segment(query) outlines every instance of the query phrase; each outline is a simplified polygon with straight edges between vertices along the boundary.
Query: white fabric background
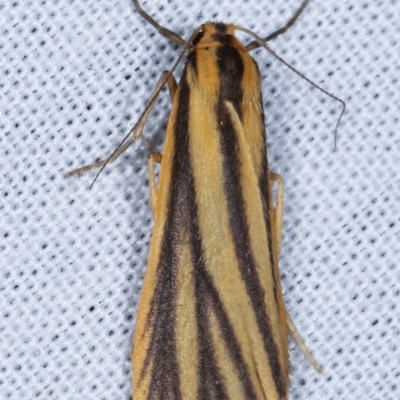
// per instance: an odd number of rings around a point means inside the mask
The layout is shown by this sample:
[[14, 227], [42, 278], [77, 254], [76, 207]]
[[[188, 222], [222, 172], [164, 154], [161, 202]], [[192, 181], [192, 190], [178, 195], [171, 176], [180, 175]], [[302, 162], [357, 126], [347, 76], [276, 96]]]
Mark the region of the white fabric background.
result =
[[[160, 72], [171, 67], [179, 49], [161, 36], [136, 13], [130, 0], [0, 0], [0, 378], [0, 400], [130, 399], [131, 387], [130, 350], [138, 301], [152, 227], [147, 181], [146, 150], [142, 143], [137, 143], [114, 165], [107, 167], [91, 192], [87, 189], [94, 176], [93, 172], [78, 178], [64, 179], [65, 172], [110, 154], [139, 116]], [[400, 399], [400, 286], [399, 133], [400, 2], [395, 0], [313, 0], [293, 29], [270, 44], [281, 56], [321, 86], [346, 101], [348, 108], [340, 127], [337, 152], [333, 147], [333, 133], [341, 105], [319, 92], [263, 50], [253, 52], [262, 73], [270, 164], [285, 180], [285, 218], [281, 271], [287, 307], [310, 349], [326, 371], [318, 376], [295, 344], [291, 342], [292, 376], [290, 399]], [[302, 1], [298, 0], [198, 1], [162, 0], [142, 5], [156, 20], [188, 38], [195, 27], [207, 20], [233, 21], [264, 36], [285, 24]], [[145, 130], [153, 149], [161, 149], [170, 102], [166, 91], [162, 93]]]

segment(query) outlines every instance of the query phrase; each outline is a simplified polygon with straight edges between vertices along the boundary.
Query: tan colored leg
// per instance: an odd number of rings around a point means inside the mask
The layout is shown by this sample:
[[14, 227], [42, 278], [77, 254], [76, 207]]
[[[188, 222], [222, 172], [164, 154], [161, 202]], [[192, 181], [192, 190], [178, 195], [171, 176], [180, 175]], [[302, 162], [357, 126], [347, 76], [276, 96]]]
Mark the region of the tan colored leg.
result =
[[[76, 175], [81, 174], [94, 169], [101, 168], [98, 174], [99, 174], [106, 165], [112, 163], [123, 153], [130, 147], [132, 143], [140, 137], [143, 137], [143, 129], [148, 117], [157, 97], [165, 83], [167, 83], [169, 88], [170, 93], [175, 93], [177, 85], [173, 76], [169, 71], [164, 71], [157, 83], [152, 93], [144, 111], [138, 121], [118, 146], [108, 158], [92, 164], [73, 170], [66, 174], [66, 177], [70, 177]], [[94, 181], [97, 179], [97, 175]]]
[[270, 173], [269, 175], [271, 182], [274, 182], [278, 184], [276, 203], [275, 207], [271, 211], [271, 217], [273, 225], [273, 231], [276, 232], [275, 238], [275, 242], [276, 260], [279, 260], [281, 245], [282, 236], [283, 228], [283, 192], [284, 188], [283, 181], [282, 177], [279, 175], [274, 173]]
[[290, 317], [288, 313], [287, 314], [287, 322], [289, 330], [292, 336], [310, 363], [318, 373], [322, 374], [323, 373], [323, 369], [316, 360], [310, 351], [302, 338], [298, 332], [296, 327]]
[[[153, 214], [155, 213], [156, 200], [157, 196], [157, 190], [158, 192], [155, 176], [154, 166], [154, 162], [161, 164], [162, 160], [162, 155], [159, 153], [149, 153], [148, 158], [149, 181], [150, 197]], [[167, 77], [167, 83], [171, 99], [173, 102], [177, 88], [177, 84], [175, 79], [172, 74]]]
[[162, 159], [162, 155], [159, 153], [150, 153], [148, 156], [148, 160], [149, 180], [150, 198], [153, 215], [155, 212], [157, 194], [157, 190], [158, 191], [155, 177], [154, 164], [154, 162], [161, 163]]
[[[272, 231], [275, 232], [273, 243], [276, 260], [279, 260], [283, 227], [283, 180], [281, 176], [274, 173], [270, 173], [270, 181], [278, 184], [276, 203], [275, 207], [271, 211], [271, 220], [273, 228]], [[297, 343], [300, 348], [316, 371], [323, 374], [323, 369], [317, 362], [301, 337], [290, 317], [288, 312], [286, 312], [286, 320], [289, 331]]]
[[173, 75], [171, 73], [167, 79], [167, 83], [170, 95], [172, 102], [174, 99], [174, 98], [177, 88], [177, 83]]

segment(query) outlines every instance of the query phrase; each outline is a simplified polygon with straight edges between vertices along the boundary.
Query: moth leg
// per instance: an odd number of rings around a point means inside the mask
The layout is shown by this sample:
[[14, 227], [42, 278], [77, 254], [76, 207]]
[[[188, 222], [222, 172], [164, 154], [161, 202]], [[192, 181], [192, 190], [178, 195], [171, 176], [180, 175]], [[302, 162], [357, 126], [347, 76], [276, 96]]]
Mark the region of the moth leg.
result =
[[282, 176], [274, 173], [270, 173], [269, 176], [271, 182], [277, 183], [278, 187], [277, 192], [276, 203], [275, 207], [271, 207], [271, 217], [273, 225], [271, 230], [276, 233], [274, 239], [274, 246], [275, 256], [277, 263], [279, 260], [280, 252], [282, 235], [283, 229], [283, 189], [284, 189]]
[[[149, 153], [148, 158], [149, 181], [150, 197], [153, 214], [155, 213], [155, 209], [157, 194], [157, 190], [158, 192], [156, 181], [154, 167], [154, 162], [161, 164], [162, 160], [162, 155], [159, 153]], [[167, 84], [170, 96], [172, 101], [173, 101], [177, 88], [177, 83], [173, 75], [171, 73], [167, 79]]]
[[153, 213], [154, 215], [156, 206], [157, 190], [158, 192], [156, 181], [154, 167], [154, 162], [160, 163], [161, 164], [162, 159], [162, 155], [159, 153], [150, 153], [148, 156], [148, 161], [149, 179], [150, 199]]
[[306, 344], [298, 332], [296, 327], [292, 320], [291, 319], [288, 313], [287, 314], [287, 324], [290, 332], [292, 336], [310, 363], [318, 373], [322, 374], [323, 373], [323, 369], [316, 360], [309, 349], [308, 348]]
[[[279, 260], [283, 227], [283, 180], [281, 176], [274, 173], [269, 174], [270, 181], [278, 184], [276, 203], [276, 207], [271, 207], [271, 212], [272, 232], [276, 232], [273, 236], [273, 246], [275, 259], [277, 263]], [[317, 362], [301, 337], [296, 328], [287, 311], [286, 312], [286, 321], [288, 329], [300, 348], [316, 371], [323, 374], [323, 369]]]
[[134, 141], [136, 141], [140, 136], [146, 144], [147, 143], [143, 136], [143, 129], [153, 106], [163, 86], [167, 81], [170, 92], [176, 90], [176, 83], [170, 71], [164, 71], [157, 83], [149, 99], [145, 109], [138, 121], [128, 133], [124, 139], [108, 158], [83, 167], [73, 170], [66, 174], [66, 177], [70, 177], [76, 175], [81, 174], [94, 169], [103, 168], [108, 164], [112, 163], [123, 153], [129, 148]]
[[167, 79], [167, 83], [171, 99], [172, 100], [173, 100], [177, 89], [177, 83], [173, 75], [171, 74], [170, 74]]

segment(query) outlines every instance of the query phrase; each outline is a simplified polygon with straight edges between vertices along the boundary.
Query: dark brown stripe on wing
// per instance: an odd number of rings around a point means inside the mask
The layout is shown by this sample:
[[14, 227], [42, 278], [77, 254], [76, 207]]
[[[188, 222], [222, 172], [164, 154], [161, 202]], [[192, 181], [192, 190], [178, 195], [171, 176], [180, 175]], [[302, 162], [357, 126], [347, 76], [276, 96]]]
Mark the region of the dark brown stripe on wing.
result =
[[[198, 364], [193, 367], [198, 369], [198, 400], [207, 400], [212, 399], [229, 400], [223, 377], [217, 363], [210, 327], [207, 310], [207, 303], [211, 303], [208, 296], [199, 283], [199, 276], [198, 267], [205, 271], [203, 257], [202, 242], [198, 222], [198, 212], [195, 195], [195, 185], [192, 172], [188, 139], [188, 131], [189, 99], [190, 91], [186, 79], [186, 73], [184, 73], [180, 84], [181, 90], [179, 109], [175, 131], [175, 152], [173, 174], [174, 183], [177, 176], [176, 185], [180, 187], [178, 192], [172, 185], [170, 206], [168, 211], [171, 230], [175, 230], [174, 224], [178, 223], [187, 229], [186, 234], [189, 238], [189, 244], [191, 245], [193, 266], [194, 270], [196, 319], [198, 336]], [[177, 201], [176, 197], [181, 197], [181, 205], [175, 209], [180, 213], [171, 213], [174, 201]], [[170, 369], [166, 368], [163, 372], [168, 375]], [[153, 399], [150, 395], [149, 399]]]
[[238, 380], [242, 385], [244, 399], [251, 400], [258, 400], [255, 389], [250, 377], [249, 368], [245, 362], [239, 342], [235, 334], [231, 323], [210, 275], [207, 271], [203, 261], [201, 245], [201, 238], [197, 229], [199, 227], [194, 224], [193, 241], [193, 258], [195, 278], [196, 311], [197, 315], [199, 354], [199, 400], [206, 400], [213, 398], [220, 400], [228, 399], [223, 377], [218, 368], [216, 361], [215, 350], [213, 347], [213, 340], [211, 332], [209, 316], [211, 312], [215, 315], [219, 325], [220, 334], [223, 338], [232, 363], [236, 371]]
[[[269, 256], [271, 269], [271, 273], [273, 278], [273, 289], [274, 297], [276, 304], [279, 304], [278, 300], [277, 285], [277, 278], [275, 275], [275, 264], [272, 249], [272, 233], [270, 215], [270, 196], [273, 196], [270, 192], [269, 183], [269, 169], [268, 162], [266, 141], [264, 139], [263, 143], [263, 147], [260, 149], [262, 158], [261, 167], [261, 173], [259, 179], [259, 187], [261, 195], [263, 202], [263, 209], [265, 225], [267, 230], [267, 236], [268, 240]], [[264, 110], [262, 101], [260, 105], [261, 111], [261, 115], [260, 115], [262, 130], [263, 134], [265, 131], [265, 121]], [[259, 75], [259, 69], [257, 64], [254, 60], [254, 65]], [[262, 95], [260, 90], [259, 99], [262, 99]]]
[[[237, 379], [243, 386], [244, 399], [251, 400], [258, 400], [248, 367], [245, 362], [240, 345], [219, 295], [205, 264], [205, 259], [201, 234], [198, 218], [198, 206], [196, 201], [195, 186], [187, 137], [184, 133], [184, 129], [176, 129], [176, 141], [181, 143], [179, 150], [179, 157], [181, 161], [181, 168], [188, 169], [187, 191], [185, 195], [186, 206], [191, 219], [188, 225], [190, 229], [189, 233], [191, 248], [194, 278], [194, 285], [198, 346], [198, 393], [197, 400], [207, 400], [212, 399], [225, 400], [229, 399], [226, 385], [228, 385], [219, 367], [210, 324], [210, 316], [212, 312], [218, 321], [220, 333], [228, 350], [231, 361], [237, 373]], [[181, 85], [186, 84], [182, 81]]]
[[[187, 124], [185, 129], [183, 124], [176, 127], [176, 150], [179, 155], [180, 167], [186, 170], [186, 190], [184, 194], [186, 213], [191, 217], [186, 226], [189, 228], [189, 233], [194, 273], [195, 297], [198, 349], [198, 362], [197, 366], [198, 372], [198, 391], [197, 400], [204, 400], [214, 399], [223, 400], [229, 400], [225, 381], [218, 364], [211, 331], [210, 320], [210, 312], [214, 312], [219, 322], [222, 335], [225, 339], [226, 345], [229, 350], [233, 363], [238, 371], [238, 377], [242, 383], [246, 394], [246, 399], [255, 400], [254, 390], [249, 376], [249, 372], [241, 355], [241, 350], [225, 311], [205, 266], [202, 239], [198, 219], [198, 208], [196, 200], [195, 191], [188, 139]], [[181, 83], [182, 90], [186, 91], [187, 82], [184, 78]]]
[[[203, 260], [203, 254], [200, 233], [198, 227], [197, 221], [192, 221], [193, 225], [192, 234], [192, 260], [194, 267], [194, 286], [197, 328], [198, 356], [198, 391], [197, 400], [217, 399], [222, 400], [229, 400], [225, 381], [217, 362], [217, 358], [214, 346], [210, 323], [210, 309], [212, 305], [212, 301], [210, 298], [209, 288], [205, 283], [205, 276], [208, 275], [205, 268]], [[192, 197], [188, 200], [192, 201]]]
[[179, 368], [177, 358], [177, 348], [175, 327], [177, 287], [177, 271], [179, 263], [178, 256], [179, 247], [191, 224], [191, 211], [187, 201], [188, 192], [193, 188], [193, 177], [191, 173], [188, 149], [188, 126], [190, 89], [186, 81], [186, 70], [181, 81], [177, 118], [175, 128], [175, 144], [170, 195], [168, 202], [167, 216], [158, 269], [158, 278], [149, 314], [148, 325], [152, 325], [152, 334], [145, 365], [146, 370], [150, 364], [152, 365], [148, 399], [153, 400], [172, 399], [181, 400], [182, 396], [180, 387]]
[[193, 76], [197, 78], [198, 75], [197, 58], [198, 55], [196, 50], [193, 50], [188, 54], [186, 64], [186, 69], [189, 68], [191, 69]]
[[225, 382], [217, 363], [210, 323], [210, 313], [214, 313], [219, 325], [220, 334], [223, 338], [232, 363], [236, 371], [238, 380], [243, 388], [244, 399], [251, 400], [258, 400], [255, 389], [250, 377], [250, 372], [244, 359], [240, 345], [226, 311], [223, 305], [218, 292], [206, 267], [201, 234], [198, 219], [198, 210], [195, 195], [195, 186], [190, 182], [190, 189], [186, 200], [190, 207], [192, 219], [190, 232], [192, 252], [192, 261], [194, 268], [194, 280], [196, 316], [198, 339], [198, 400], [216, 399], [221, 400], [229, 399], [225, 386], [230, 382]]
[[[244, 71], [244, 65], [240, 54], [238, 50], [232, 46], [224, 45], [217, 49], [217, 61], [219, 73], [220, 85], [220, 99], [233, 103], [234, 107], [240, 118], [242, 117], [242, 111], [241, 109], [243, 97], [241, 82]], [[222, 115], [217, 114], [218, 121], [221, 125], [224, 121], [221, 120]], [[227, 37], [231, 35], [223, 35]]]
[[[224, 50], [225, 55], [229, 55], [228, 59], [219, 58], [220, 78], [220, 96], [216, 110], [219, 122], [221, 150], [223, 159], [223, 168], [225, 192], [228, 205], [229, 219], [236, 254], [242, 278], [245, 283], [248, 295], [252, 303], [258, 326], [264, 342], [264, 348], [268, 356], [272, 375], [278, 394], [283, 397], [286, 395], [286, 389], [279, 359], [278, 349], [273, 337], [271, 324], [264, 299], [264, 292], [260, 282], [252, 251], [246, 213], [246, 208], [241, 188], [239, 146], [236, 133], [225, 105], [226, 100], [232, 102], [240, 117], [242, 93], [241, 80], [243, 76], [238, 73], [243, 70], [243, 65], [239, 52], [232, 47]], [[222, 46], [218, 52], [222, 51]]]
[[267, 232], [268, 246], [270, 250], [269, 255], [271, 270], [273, 281], [273, 289], [274, 297], [276, 304], [279, 304], [278, 300], [277, 285], [277, 278], [275, 275], [275, 263], [272, 250], [272, 232], [270, 216], [270, 193], [268, 181], [268, 176], [269, 172], [267, 159], [266, 146], [264, 148], [262, 160], [262, 172], [259, 179], [259, 187], [262, 199], [263, 199], [263, 207], [264, 219]]

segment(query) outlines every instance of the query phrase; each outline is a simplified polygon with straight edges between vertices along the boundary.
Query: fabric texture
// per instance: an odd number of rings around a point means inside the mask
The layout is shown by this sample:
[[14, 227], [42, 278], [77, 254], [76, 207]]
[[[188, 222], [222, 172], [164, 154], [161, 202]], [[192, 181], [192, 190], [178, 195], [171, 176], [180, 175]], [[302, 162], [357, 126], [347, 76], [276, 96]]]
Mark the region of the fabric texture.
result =
[[[26, 0], [0, 1], [0, 174], [0, 399], [81, 400], [129, 399], [131, 395], [130, 353], [137, 306], [145, 267], [152, 225], [148, 188], [147, 149], [139, 140], [113, 165], [107, 166], [90, 191], [95, 172], [68, 179], [64, 176], [68, 171], [108, 156], [138, 119], [161, 72], [171, 68], [180, 50], [139, 16], [130, 0]], [[399, 97], [400, 1], [313, 0], [290, 30], [269, 44], [284, 59], [318, 85], [346, 102], [347, 108], [338, 131], [337, 145], [334, 149], [334, 129], [342, 106], [281, 64], [263, 48], [253, 52], [263, 78], [263, 94], [267, 126], [268, 154], [272, 170], [282, 175], [285, 182], [284, 228], [280, 268], [286, 305], [301, 335], [326, 372], [319, 376], [296, 344], [291, 340], [291, 399], [400, 399], [400, 265], [400, 167]], [[143, 8], [160, 23], [187, 39], [199, 24], [208, 20], [234, 22], [264, 37], [285, 24], [300, 5], [301, 0], [250, 1], [163, 1], [142, 3]], [[152, 150], [161, 150], [171, 101], [166, 90], [162, 92], [146, 125], [145, 134]], [[246, 44], [251, 41], [246, 34], [237, 33]]]

